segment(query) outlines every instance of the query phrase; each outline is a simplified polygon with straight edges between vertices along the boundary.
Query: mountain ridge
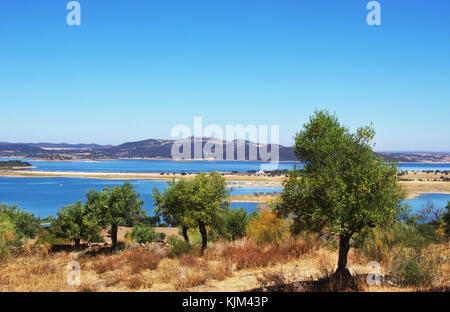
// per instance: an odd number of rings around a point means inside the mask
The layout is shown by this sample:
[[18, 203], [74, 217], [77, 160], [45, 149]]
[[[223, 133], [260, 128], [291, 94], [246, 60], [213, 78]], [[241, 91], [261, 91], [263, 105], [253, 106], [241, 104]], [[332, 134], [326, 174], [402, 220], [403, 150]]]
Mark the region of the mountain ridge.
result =
[[[178, 140], [160, 139], [148, 139], [132, 142], [127, 142], [118, 145], [80, 144], [58, 143], [16, 143], [0, 142], [0, 157], [21, 157], [42, 159], [49, 160], [66, 160], [89, 159], [95, 160], [108, 159], [118, 159], [122, 158], [129, 159], [143, 158], [150, 159], [172, 159], [172, 144]], [[262, 151], [270, 152], [273, 148], [279, 147], [279, 161], [299, 161], [294, 152], [292, 147], [280, 145], [255, 143], [248, 140], [242, 140], [226, 141], [215, 138], [209, 138], [205, 137], [199, 138], [189, 137], [182, 140], [187, 144], [191, 144], [191, 157], [186, 157], [185, 160], [190, 160], [194, 159], [194, 140], [200, 140], [203, 148], [207, 142], [213, 142], [219, 144], [222, 142], [223, 154], [218, 160], [222, 159], [233, 160], [249, 160], [251, 148], [256, 150], [257, 160], [266, 160], [261, 158], [260, 153]], [[450, 162], [450, 153], [442, 152], [376, 152], [375, 155], [383, 157], [386, 161], [395, 162]], [[233, 159], [227, 159], [225, 144], [233, 144]], [[244, 147], [244, 154], [238, 155], [238, 146]], [[203, 155], [202, 159], [213, 160], [207, 155]], [[211, 152], [215, 152], [214, 147]]]

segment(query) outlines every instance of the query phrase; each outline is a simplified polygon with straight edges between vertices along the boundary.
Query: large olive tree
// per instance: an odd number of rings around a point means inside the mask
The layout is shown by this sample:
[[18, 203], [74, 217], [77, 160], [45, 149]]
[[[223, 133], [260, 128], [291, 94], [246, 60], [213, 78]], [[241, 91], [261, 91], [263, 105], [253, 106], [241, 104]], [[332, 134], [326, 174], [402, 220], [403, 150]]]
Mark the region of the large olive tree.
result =
[[302, 173], [296, 170], [290, 172], [284, 183], [284, 190], [279, 201], [274, 209], [281, 215], [293, 215], [296, 227], [311, 230], [322, 230], [326, 228], [330, 233], [338, 235], [340, 240], [338, 266], [335, 274], [341, 277], [349, 277], [350, 273], [347, 268], [347, 257], [350, 246], [350, 240], [354, 234], [359, 233], [369, 227], [392, 222], [397, 219], [402, 209], [401, 201], [404, 193], [396, 178], [397, 170], [395, 164], [385, 164], [381, 158], [374, 157], [372, 141], [375, 133], [372, 127], [361, 127], [354, 133], [340, 124], [336, 116], [330, 114], [326, 111], [317, 111], [295, 137], [294, 151], [299, 159], [306, 163]]

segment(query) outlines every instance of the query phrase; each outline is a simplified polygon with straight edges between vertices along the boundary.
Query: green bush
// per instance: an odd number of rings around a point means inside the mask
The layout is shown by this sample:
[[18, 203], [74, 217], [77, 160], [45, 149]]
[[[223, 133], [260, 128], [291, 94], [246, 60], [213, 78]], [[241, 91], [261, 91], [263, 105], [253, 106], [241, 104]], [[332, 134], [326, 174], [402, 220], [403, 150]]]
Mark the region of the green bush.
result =
[[247, 232], [247, 228], [250, 218], [245, 209], [241, 207], [242, 208], [236, 209], [232, 209], [228, 210], [225, 216], [226, 229], [227, 233], [231, 238], [233, 240], [246, 236]]
[[402, 250], [395, 254], [390, 270], [390, 276], [398, 283], [402, 285], [421, 286], [431, 286], [434, 280], [440, 277], [442, 260], [439, 255], [431, 254], [424, 254], [423, 249], [418, 248], [416, 249], [407, 251]]
[[39, 228], [39, 222], [37, 218], [35, 218], [33, 214], [18, 209], [16, 205], [10, 206], [4, 204], [0, 204], [0, 216], [3, 216], [3, 220], [8, 219], [8, 223], [10, 223], [14, 230], [14, 236], [12, 244], [16, 246], [19, 246], [23, 244], [24, 240], [31, 238], [33, 238], [37, 235]]
[[169, 246], [169, 256], [173, 257], [174, 256], [179, 256], [183, 254], [191, 253], [193, 250], [193, 246], [188, 242], [174, 235], [172, 235], [168, 237], [167, 242]]
[[37, 244], [40, 245], [47, 245], [47, 244], [52, 246], [57, 245], [70, 245], [70, 241], [69, 239], [61, 238], [55, 236], [47, 229], [45, 229], [41, 228], [38, 233], [38, 237]]
[[101, 232], [95, 232], [91, 235], [90, 236], [88, 240], [89, 243], [102, 243], [104, 242], [104, 238], [103, 237], [100, 233]]
[[140, 223], [133, 227], [133, 228], [131, 232], [131, 236], [136, 242], [140, 243], [144, 243], [155, 242], [160, 240], [160, 235], [157, 234], [152, 227], [151, 228], [148, 224], [142, 223]]
[[8, 260], [10, 256], [10, 248], [13, 244], [15, 236], [15, 232], [14, 225], [9, 216], [4, 214], [0, 214], [0, 262], [2, 262]]
[[387, 227], [380, 227], [372, 228], [367, 232], [355, 237], [354, 243], [354, 247], [361, 249], [371, 260], [384, 261], [391, 255], [394, 247], [401, 248], [423, 248], [433, 243], [439, 243], [442, 239], [436, 231], [437, 230], [437, 226], [433, 224], [419, 224], [414, 221], [410, 220], [407, 222], [399, 222]]

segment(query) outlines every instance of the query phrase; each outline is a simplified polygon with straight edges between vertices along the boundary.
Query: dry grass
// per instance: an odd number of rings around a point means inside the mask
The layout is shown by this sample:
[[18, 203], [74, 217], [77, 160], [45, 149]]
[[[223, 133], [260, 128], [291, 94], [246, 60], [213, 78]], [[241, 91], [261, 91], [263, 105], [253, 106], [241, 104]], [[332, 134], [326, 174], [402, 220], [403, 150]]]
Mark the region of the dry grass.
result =
[[[0, 266], [0, 291], [247, 291], [252, 289], [286, 291], [332, 291], [336, 290], [389, 291], [448, 290], [450, 267], [447, 261], [443, 268], [443, 274], [433, 285], [426, 289], [415, 287], [402, 287], [385, 284], [378, 286], [368, 286], [364, 279], [369, 270], [367, 263], [371, 260], [357, 250], [352, 249], [349, 255], [349, 264], [351, 273], [357, 277], [356, 288], [343, 288], [329, 279], [336, 267], [337, 251], [326, 247], [318, 241], [299, 238], [288, 240], [280, 245], [273, 244], [257, 245], [248, 240], [240, 240], [233, 242], [213, 242], [203, 257], [193, 254], [170, 258], [163, 253], [159, 254], [143, 248], [129, 249], [113, 254], [100, 254], [88, 256], [83, 253], [56, 252], [43, 256], [39, 251], [25, 254]], [[66, 283], [68, 271], [65, 265], [74, 260], [81, 264], [81, 286], [71, 286]], [[438, 252], [448, 257], [448, 245], [431, 246], [431, 252]], [[388, 266], [383, 264], [381, 274], [387, 274]]]

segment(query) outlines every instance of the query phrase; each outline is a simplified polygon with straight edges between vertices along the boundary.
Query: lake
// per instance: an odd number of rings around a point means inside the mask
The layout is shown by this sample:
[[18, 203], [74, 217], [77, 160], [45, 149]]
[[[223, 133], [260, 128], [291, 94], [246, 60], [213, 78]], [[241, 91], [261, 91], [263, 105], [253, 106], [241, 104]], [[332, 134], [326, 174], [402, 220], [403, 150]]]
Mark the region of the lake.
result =
[[[85, 195], [88, 189], [95, 189], [99, 191], [106, 186], [112, 187], [115, 185], [122, 184], [124, 180], [52, 177], [48, 178], [0, 177], [0, 203], [17, 204], [22, 209], [41, 217], [46, 217], [49, 215], [55, 215], [58, 208], [75, 202], [79, 200], [85, 201]], [[153, 215], [154, 204], [151, 195], [154, 187], [160, 190], [164, 190], [167, 186], [166, 181], [144, 180], [128, 180], [134, 185], [136, 190], [144, 201], [144, 208], [148, 215]], [[450, 194], [425, 194], [415, 199], [405, 200], [412, 208], [412, 213], [417, 213], [431, 201], [437, 208], [444, 209], [450, 199]], [[256, 187], [254, 188], [235, 188], [230, 191], [232, 195], [250, 195], [256, 192], [271, 193], [276, 192], [280, 192], [282, 188], [272, 187]], [[251, 212], [255, 211], [259, 204], [255, 203], [231, 203], [232, 208], [242, 207]]]
[[[90, 189], [95, 189], [99, 191], [106, 186], [112, 187], [119, 184], [123, 184], [124, 180], [91, 179], [85, 178], [53, 178], [33, 178], [11, 177], [0, 177], [0, 203], [16, 204], [22, 209], [40, 217], [45, 217], [56, 214], [59, 207], [73, 203], [79, 200], [85, 201], [85, 194]], [[151, 195], [154, 187], [160, 190], [164, 190], [167, 186], [166, 181], [144, 180], [128, 180], [135, 186], [135, 190], [139, 193], [144, 201], [144, 208], [148, 215], [153, 215], [154, 202]], [[260, 187], [256, 188], [235, 188], [231, 190], [231, 195], [244, 195], [253, 194], [253, 192], [262, 192], [267, 193], [280, 192], [282, 188], [270, 187]], [[258, 203], [231, 203], [232, 208], [244, 207], [247, 211], [251, 212], [257, 210]]]
[[[171, 173], [190, 172], [194, 173], [215, 170], [219, 172], [230, 172], [234, 171], [241, 172], [246, 172], [250, 170], [269, 170], [273, 168], [265, 168], [271, 163], [265, 162], [243, 161], [184, 161], [162, 160], [140, 160], [129, 159], [96, 161], [59, 161], [55, 162], [47, 161], [36, 161], [28, 159], [19, 159], [29, 162], [35, 167], [29, 170], [50, 171], [64, 171], [87, 172], [126, 172], [130, 173], [143, 172], [158, 172]], [[450, 170], [450, 163], [435, 164], [427, 163], [402, 163], [398, 165], [398, 169], [404, 171]], [[303, 168], [303, 163], [299, 162], [280, 162], [277, 169], [292, 169], [295, 164], [299, 168]], [[17, 160], [17, 158], [8, 158], [12, 160]]]

